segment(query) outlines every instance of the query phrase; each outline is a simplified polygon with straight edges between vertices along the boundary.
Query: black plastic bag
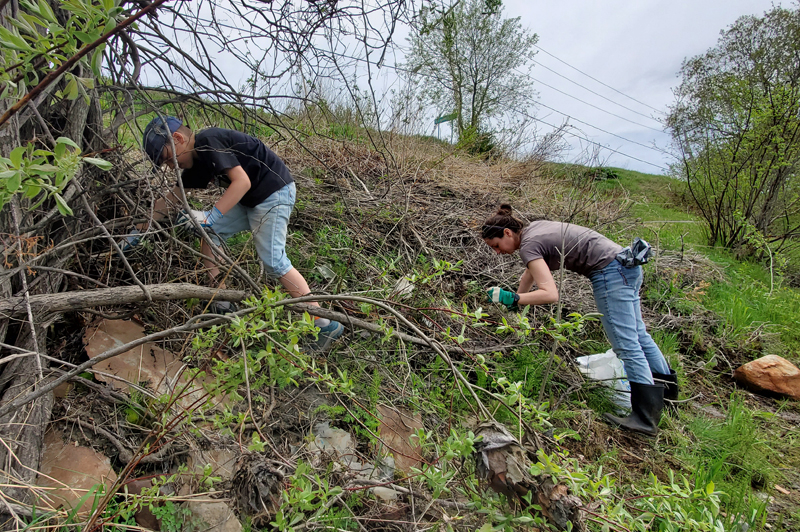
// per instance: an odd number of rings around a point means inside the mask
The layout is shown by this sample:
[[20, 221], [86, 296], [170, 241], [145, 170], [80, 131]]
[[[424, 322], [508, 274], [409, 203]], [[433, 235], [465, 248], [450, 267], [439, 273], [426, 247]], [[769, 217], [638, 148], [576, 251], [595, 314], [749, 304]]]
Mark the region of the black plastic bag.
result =
[[632, 268], [648, 262], [653, 253], [653, 251], [649, 243], [642, 239], [637, 237], [633, 241], [631, 245], [623, 249], [617, 256], [617, 261], [627, 268]]

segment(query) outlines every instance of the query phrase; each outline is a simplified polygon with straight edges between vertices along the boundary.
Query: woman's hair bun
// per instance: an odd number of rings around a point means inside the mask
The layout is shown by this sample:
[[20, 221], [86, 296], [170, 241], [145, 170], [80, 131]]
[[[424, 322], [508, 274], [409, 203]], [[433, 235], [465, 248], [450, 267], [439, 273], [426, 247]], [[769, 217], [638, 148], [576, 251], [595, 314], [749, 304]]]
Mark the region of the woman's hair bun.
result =
[[505, 204], [501, 204], [497, 212], [498, 215], [502, 215], [509, 216], [512, 214], [512, 209], [511, 205], [507, 204], [503, 203]]

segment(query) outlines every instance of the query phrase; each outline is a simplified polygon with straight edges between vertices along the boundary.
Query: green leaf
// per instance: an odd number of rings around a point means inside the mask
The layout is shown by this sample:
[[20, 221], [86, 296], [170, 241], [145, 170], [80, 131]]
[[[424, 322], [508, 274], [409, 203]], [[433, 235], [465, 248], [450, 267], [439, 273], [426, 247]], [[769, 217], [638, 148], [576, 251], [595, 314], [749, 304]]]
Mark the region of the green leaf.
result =
[[710, 481], [706, 487], [706, 491], [705, 489], [707, 495], [711, 495], [714, 491], [714, 488], [715, 486], [713, 481]]
[[19, 18], [12, 18], [8, 19], [11, 24], [22, 32], [35, 35], [36, 33], [35, 27], [31, 25], [28, 20], [20, 16]]
[[0, 173], [0, 179], [7, 179], [14, 175], [18, 171], [14, 170], [6, 170], [1, 172]]
[[73, 211], [67, 204], [63, 197], [57, 193], [53, 195], [56, 201], [57, 207], [60, 213], [64, 216], [73, 216]]
[[28, 167], [29, 170], [42, 172], [49, 173], [53, 173], [59, 170], [59, 167], [49, 164], [35, 164]]
[[113, 164], [103, 159], [90, 157], [83, 157], [83, 161], [94, 165], [103, 170], [110, 170], [113, 166]]
[[[80, 148], [74, 141], [67, 137], [58, 137], [56, 140], [56, 145], [63, 144], [73, 147], [77, 149], [81, 149]], [[58, 145], [56, 149], [58, 150]]]
[[39, 14], [49, 22], [54, 24], [58, 24], [58, 22], [54, 12], [49, 5], [45, 0], [38, 0]]
[[115, 3], [114, 0], [103, 0], [103, 6], [106, 11], [109, 11], [115, 7]]
[[41, 187], [37, 184], [28, 184], [25, 191], [24, 196], [29, 199], [33, 198], [41, 192]]
[[89, 44], [97, 40], [100, 36], [99, 32], [94, 32], [90, 34], [85, 32], [79, 31], [75, 31], [74, 34], [77, 37], [85, 44]]
[[66, 87], [63, 92], [64, 92], [66, 98], [71, 101], [76, 99], [79, 94], [79, 90], [77, 82], [74, 78], [68, 82]]
[[12, 89], [16, 89], [16, 84], [9, 80], [4, 80], [3, 85], [2, 92], [0, 92], [0, 99], [5, 99], [10, 91]]
[[11, 151], [10, 156], [11, 165], [15, 168], [20, 168], [22, 160], [22, 157], [26, 150], [26, 147], [20, 146]]
[[8, 48], [15, 50], [28, 52], [34, 49], [20, 36], [8, 29], [0, 25], [0, 44], [2, 44]]
[[95, 83], [93, 78], [78, 77], [77, 79], [85, 88], [90, 90], [95, 88]]
[[18, 171], [13, 173], [15, 174], [6, 180], [6, 187], [8, 191], [12, 194], [16, 193], [19, 188], [21, 184], [22, 173]]
[[101, 72], [103, 57], [103, 52], [106, 45], [101, 45], [94, 51], [91, 60], [91, 68], [95, 77], [99, 78], [101, 76]]

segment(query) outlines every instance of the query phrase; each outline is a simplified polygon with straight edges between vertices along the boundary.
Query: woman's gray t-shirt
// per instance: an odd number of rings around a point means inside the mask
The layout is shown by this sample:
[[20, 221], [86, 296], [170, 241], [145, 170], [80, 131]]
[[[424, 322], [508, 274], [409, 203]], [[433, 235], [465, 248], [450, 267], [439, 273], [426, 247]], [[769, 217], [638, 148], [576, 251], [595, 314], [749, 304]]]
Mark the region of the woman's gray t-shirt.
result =
[[540, 258], [544, 259], [551, 271], [559, 270], [561, 263], [561, 250], [565, 250], [564, 265], [566, 269], [588, 277], [594, 271], [605, 267], [612, 262], [623, 247], [593, 230], [578, 225], [544, 220], [539, 220], [531, 223], [522, 230], [519, 250], [523, 264], [526, 268], [529, 262]]

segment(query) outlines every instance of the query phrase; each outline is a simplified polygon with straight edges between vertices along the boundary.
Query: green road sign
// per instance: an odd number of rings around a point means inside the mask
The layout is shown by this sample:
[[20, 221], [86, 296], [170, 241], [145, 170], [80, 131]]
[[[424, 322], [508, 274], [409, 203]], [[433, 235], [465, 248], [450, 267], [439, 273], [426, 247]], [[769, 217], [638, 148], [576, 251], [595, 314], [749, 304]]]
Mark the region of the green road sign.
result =
[[449, 122], [457, 118], [457, 114], [458, 113], [455, 112], [437, 117], [433, 122], [437, 125], [445, 122]]

